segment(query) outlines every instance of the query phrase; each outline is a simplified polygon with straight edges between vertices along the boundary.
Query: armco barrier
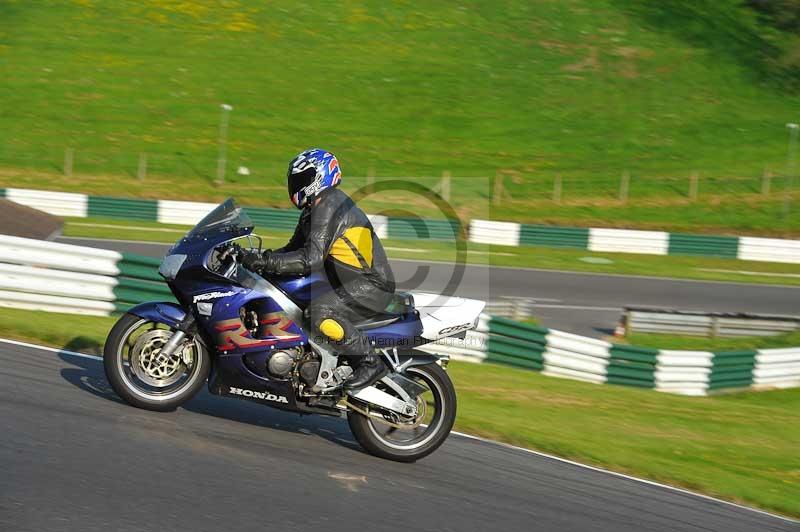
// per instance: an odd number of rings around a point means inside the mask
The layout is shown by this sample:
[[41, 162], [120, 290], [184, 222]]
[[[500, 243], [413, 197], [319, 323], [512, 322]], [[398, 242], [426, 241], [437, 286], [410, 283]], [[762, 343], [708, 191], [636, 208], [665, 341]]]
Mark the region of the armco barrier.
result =
[[[756, 261], [795, 263], [800, 264], [800, 240], [728, 236], [713, 236], [618, 229], [560, 227], [474, 219], [470, 221], [469, 240], [478, 243], [500, 245], [561, 247], [603, 252], [722, 257]], [[54, 215], [80, 217], [93, 216], [135, 220], [145, 220], [192, 226], [216, 204], [165, 200], [153, 200], [97, 197], [80, 194], [9, 188], [0, 190], [0, 196]], [[395, 218], [373, 215], [371, 219], [378, 235], [383, 238], [451, 240], [464, 236], [458, 221]], [[290, 231], [295, 227], [299, 212], [292, 209], [281, 209], [246, 207], [247, 211], [260, 229]]]
[[656, 333], [714, 337], [759, 336], [767, 336], [787, 333], [800, 329], [800, 316], [775, 316], [723, 313], [709, 313], [697, 311], [684, 311], [625, 307], [622, 324], [627, 333]]

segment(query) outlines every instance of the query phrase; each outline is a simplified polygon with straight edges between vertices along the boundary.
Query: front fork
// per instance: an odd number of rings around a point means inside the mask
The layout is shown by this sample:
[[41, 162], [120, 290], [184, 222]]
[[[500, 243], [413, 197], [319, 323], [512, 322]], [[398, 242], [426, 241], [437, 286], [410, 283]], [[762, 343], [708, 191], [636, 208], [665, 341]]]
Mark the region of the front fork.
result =
[[158, 356], [159, 360], [161, 359], [168, 360], [187, 337], [192, 334], [195, 328], [195, 319], [193, 313], [187, 313], [182, 321], [178, 323], [172, 335], [165, 345], [162, 348]]

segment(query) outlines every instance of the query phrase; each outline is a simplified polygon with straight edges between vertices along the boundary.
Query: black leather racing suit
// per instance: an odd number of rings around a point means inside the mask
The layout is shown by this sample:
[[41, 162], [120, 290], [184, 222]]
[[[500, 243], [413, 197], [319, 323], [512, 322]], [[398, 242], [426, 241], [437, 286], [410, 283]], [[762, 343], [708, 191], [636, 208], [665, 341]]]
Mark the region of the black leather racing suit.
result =
[[328, 329], [321, 330], [320, 325], [327, 320], [333, 320], [343, 329], [343, 339], [335, 341], [334, 350], [344, 356], [365, 356], [371, 352], [367, 339], [353, 324], [384, 311], [391, 300], [395, 290], [394, 277], [384, 250], [368, 218], [347, 194], [337, 188], [330, 188], [320, 194], [321, 200], [303, 210], [294, 233], [287, 245], [265, 256], [265, 271], [281, 275], [306, 275], [314, 271], [324, 270], [334, 290], [314, 299], [309, 305], [306, 312], [318, 340], [329, 338]]

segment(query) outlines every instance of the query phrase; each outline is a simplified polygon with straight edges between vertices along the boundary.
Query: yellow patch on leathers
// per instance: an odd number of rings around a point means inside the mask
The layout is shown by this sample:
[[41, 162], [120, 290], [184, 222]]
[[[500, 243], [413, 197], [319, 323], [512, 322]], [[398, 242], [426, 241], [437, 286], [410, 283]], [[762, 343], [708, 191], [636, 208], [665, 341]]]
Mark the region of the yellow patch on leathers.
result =
[[343, 339], [344, 335], [344, 330], [339, 323], [332, 319], [326, 319], [321, 322], [319, 329], [322, 333], [330, 339], [335, 341], [339, 341]]
[[353, 267], [361, 269], [362, 265], [357, 255], [345, 239], [349, 241], [355, 249], [361, 256], [369, 267], [372, 267], [373, 255], [373, 241], [371, 229], [364, 227], [354, 227], [346, 230], [342, 236], [333, 243], [330, 250], [330, 255], [337, 260]]

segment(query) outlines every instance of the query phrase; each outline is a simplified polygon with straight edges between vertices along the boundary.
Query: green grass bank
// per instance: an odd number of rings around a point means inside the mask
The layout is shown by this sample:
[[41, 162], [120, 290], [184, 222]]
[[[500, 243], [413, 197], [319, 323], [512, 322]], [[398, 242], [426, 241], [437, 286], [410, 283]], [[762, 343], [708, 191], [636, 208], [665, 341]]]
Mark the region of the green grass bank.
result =
[[[471, 179], [454, 180], [452, 202], [466, 218], [484, 216], [518, 221], [644, 227], [713, 232], [728, 231], [783, 235], [800, 234], [800, 216], [782, 216], [787, 122], [794, 120], [799, 96], [761, 65], [782, 41], [736, 0], [651, 2], [610, 0], [445, 2], [434, 4], [315, 1], [301, 5], [283, 0], [263, 5], [234, 0], [222, 4], [208, 0], [176, 3], [66, 0], [42, 2], [11, 1], [0, 4], [0, 63], [3, 71], [0, 158], [0, 185], [143, 197], [219, 200], [227, 195], [250, 196], [255, 204], [286, 206], [283, 184], [286, 161], [306, 146], [319, 145], [338, 153], [350, 192], [367, 182], [352, 176], [431, 176], [414, 180], [432, 186], [445, 171]], [[232, 104], [227, 146], [228, 168], [225, 185], [215, 185], [221, 103]], [[429, 206], [402, 195], [373, 198], [371, 208], [391, 208], [401, 201], [424, 216]], [[497, 209], [491, 205], [497, 173], [503, 176], [505, 198]], [[630, 177], [627, 203], [620, 200], [620, 178], [626, 171]], [[698, 200], [690, 199], [690, 174], [699, 175]], [[556, 176], [564, 179], [560, 204], [552, 200]], [[66, 149], [71, 153], [72, 176], [63, 176]], [[765, 168], [773, 177], [768, 195], [762, 195]], [[146, 155], [146, 178], [138, 179], [142, 153]], [[237, 175], [238, 166], [248, 167], [250, 175]]]

